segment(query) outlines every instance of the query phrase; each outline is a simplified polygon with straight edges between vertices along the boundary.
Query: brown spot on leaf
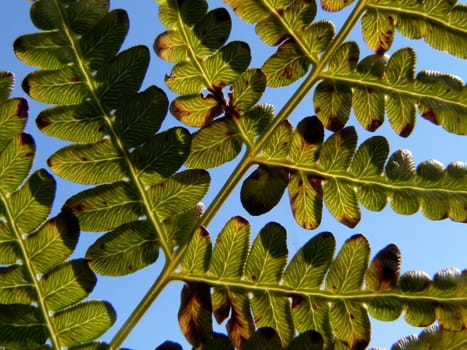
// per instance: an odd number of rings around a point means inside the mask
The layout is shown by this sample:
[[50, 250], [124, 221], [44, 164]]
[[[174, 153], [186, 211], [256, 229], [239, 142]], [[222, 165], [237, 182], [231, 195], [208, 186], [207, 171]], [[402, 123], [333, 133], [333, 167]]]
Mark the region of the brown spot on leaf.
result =
[[343, 128], [344, 125], [337, 116], [330, 116], [326, 127], [330, 130], [333, 131], [337, 131]]
[[22, 133], [20, 137], [20, 146], [30, 145], [34, 144], [34, 141], [31, 135], [23, 133]]
[[282, 17], [283, 16], [285, 12], [284, 8], [280, 8], [277, 10], [277, 14]]
[[257, 276], [256, 275], [252, 275], [251, 278], [254, 282], [255, 281], [257, 280]]
[[133, 270], [133, 266], [132, 265], [128, 265], [128, 270], [131, 271]]
[[82, 204], [79, 204], [75, 206], [71, 206], [70, 208], [73, 213], [78, 213], [82, 212], [84, 208]]
[[323, 178], [313, 175], [308, 175], [307, 177], [308, 181], [312, 187], [314, 191], [320, 195], [324, 194], [323, 193], [323, 189], [322, 185], [323, 181]]
[[205, 227], [203, 226], [201, 226], [200, 229], [200, 235], [203, 237], [209, 237], [210, 234], [209, 233]]
[[80, 80], [80, 78], [76, 76], [73, 77], [69, 80], [74, 83], [81, 81]]
[[411, 133], [413, 129], [414, 125], [412, 124], [406, 124], [403, 129], [400, 131], [399, 135], [403, 137], [408, 137]]
[[313, 144], [322, 143], [324, 136], [324, 129], [322, 124], [318, 118], [316, 116], [310, 117], [305, 118], [298, 124], [297, 129], [298, 132], [305, 142], [309, 144]]
[[382, 123], [382, 121], [378, 119], [373, 119], [369, 125], [368, 124], [367, 130], [371, 131], [375, 131]]
[[40, 130], [41, 130], [51, 124], [50, 120], [42, 115], [40, 114], [36, 120], [36, 124]]
[[82, 156], [80, 158], [81, 161], [85, 161], [83, 162], [90, 160], [86, 157]]
[[22, 88], [25, 92], [25, 93], [29, 95], [30, 93], [30, 87], [29, 80], [26, 78], [25, 78], [22, 83]]
[[302, 304], [304, 298], [299, 295], [294, 295], [291, 297], [292, 301], [292, 306], [291, 304], [292, 309], [298, 307]]
[[355, 339], [354, 346], [353, 344], [352, 349], [357, 350], [362, 350], [366, 349], [369, 343], [369, 341], [364, 339], [357, 339], [356, 341]]
[[439, 125], [439, 120], [438, 122], [437, 116], [434, 111], [430, 109], [431, 110], [429, 110], [422, 114], [423, 117], [433, 123], [437, 125]]
[[353, 319], [351, 320], [355, 319], [355, 316], [353, 314], [349, 314], [350, 319]]
[[104, 243], [101, 243], [99, 246], [100, 249], [104, 250], [106, 246], [105, 245]]
[[16, 110], [16, 116], [20, 118], [27, 118], [28, 114], [28, 104], [26, 100], [22, 98], [21, 98], [18, 100], [18, 104]]

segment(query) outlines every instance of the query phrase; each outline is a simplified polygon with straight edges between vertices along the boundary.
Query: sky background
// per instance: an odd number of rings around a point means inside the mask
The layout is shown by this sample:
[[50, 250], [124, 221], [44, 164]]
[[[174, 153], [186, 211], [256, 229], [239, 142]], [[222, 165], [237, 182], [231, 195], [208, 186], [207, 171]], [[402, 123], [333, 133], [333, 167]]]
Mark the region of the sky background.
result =
[[[420, 213], [409, 216], [402, 216], [394, 213], [389, 205], [381, 212], [371, 212], [362, 208], [362, 220], [353, 230], [337, 222], [324, 208], [321, 226], [315, 231], [304, 230], [295, 223], [289, 206], [287, 192], [283, 197], [282, 201], [270, 212], [260, 217], [251, 217], [239, 204], [239, 188], [232, 195], [208, 228], [214, 241], [216, 235], [231, 216], [240, 215], [250, 220], [253, 236], [268, 222], [277, 221], [288, 229], [289, 257], [316, 233], [330, 230], [336, 238], [338, 250], [347, 238], [356, 233], [363, 233], [369, 241], [372, 249], [372, 256], [389, 243], [397, 243], [402, 253], [402, 273], [414, 269], [422, 269], [431, 276], [439, 270], [449, 267], [465, 268], [467, 260], [465, 252], [467, 245], [466, 226], [449, 220], [429, 221]], [[412, 135], [406, 139], [397, 136], [386, 121], [376, 132], [371, 133], [361, 128], [352, 115], [348, 124], [356, 126], [359, 137], [359, 144], [373, 135], [385, 135], [390, 142], [390, 153], [402, 148], [411, 150], [417, 164], [426, 159], [436, 159], [446, 165], [453, 160], [467, 161], [467, 138], [451, 134], [419, 117]], [[153, 349], [165, 340], [178, 341], [186, 350], [190, 348], [179, 331], [176, 315], [178, 308], [181, 284], [172, 282], [163, 292], [125, 342], [123, 346], [140, 350]], [[124, 48], [142, 44], [151, 48], [151, 63], [142, 89], [150, 85], [156, 85], [167, 91], [170, 100], [175, 96], [164, 86], [163, 78], [171, 69], [171, 65], [159, 59], [152, 50], [154, 39], [165, 30], [158, 22], [158, 6], [154, 0], [111, 0], [111, 8], [125, 8], [130, 15], [130, 32], [124, 44]], [[98, 283], [90, 298], [107, 300], [112, 303], [118, 314], [117, 322], [101, 339], [109, 341], [148, 289], [162, 267], [163, 260], [161, 257], [156, 263], [143, 270], [128, 276], [115, 278], [99, 277]], [[30, 3], [25, 0], [2, 0], [2, 10], [0, 14], [0, 69], [14, 72], [17, 78], [17, 85], [12, 95], [26, 97], [20, 86], [24, 77], [35, 69], [17, 60], [11, 45], [18, 36], [36, 31], [29, 19]], [[447, 54], [434, 51], [422, 41], [408, 41], [398, 35], [389, 54], [402, 47], [409, 46], [415, 47], [417, 54], [416, 72], [426, 69], [451, 73], [460, 77], [464, 82], [467, 78], [466, 63]], [[65, 143], [43, 135], [37, 129], [34, 121], [40, 111], [46, 107], [27, 98], [30, 105], [27, 132], [34, 136], [37, 146], [35, 169], [47, 168], [46, 159]], [[372, 339], [370, 345], [389, 348], [398, 338], [414, 333], [419, 333], [422, 329], [409, 326], [401, 316], [397, 321], [388, 323], [372, 320]], [[265, 45], [255, 36], [254, 27], [241, 22], [233, 15], [233, 31], [229, 40], [241, 40], [249, 42], [253, 57], [251, 67], [259, 67], [276, 50]], [[234, 161], [228, 164], [210, 171], [212, 180], [211, 189], [203, 201], [207, 207], [235, 165]], [[277, 112], [299, 85], [299, 81], [289, 87], [278, 89], [269, 88], [261, 101], [274, 104]], [[56, 215], [65, 200], [85, 187], [58, 179], [57, 193], [52, 215]], [[294, 125], [303, 118], [313, 114], [312, 93], [310, 93], [294, 112], [290, 119]], [[82, 232], [78, 248], [74, 256], [82, 257], [87, 249], [101, 234]], [[329, 18], [339, 28], [350, 8], [333, 15], [318, 8], [317, 19]], [[362, 42], [359, 23], [348, 39], [360, 42], [361, 59], [371, 53]], [[179, 124], [172, 116], [168, 115], [161, 130]], [[210, 9], [225, 5], [219, 0], [209, 0]]]

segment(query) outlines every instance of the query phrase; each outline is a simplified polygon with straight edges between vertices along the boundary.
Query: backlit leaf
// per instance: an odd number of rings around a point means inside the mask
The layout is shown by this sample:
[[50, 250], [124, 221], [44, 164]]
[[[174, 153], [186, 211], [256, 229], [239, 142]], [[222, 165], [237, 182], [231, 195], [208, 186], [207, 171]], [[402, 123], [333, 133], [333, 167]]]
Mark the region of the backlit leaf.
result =
[[90, 246], [86, 253], [86, 258], [89, 262], [90, 267], [96, 272], [102, 275], [115, 276], [124, 275], [136, 271], [153, 263], [157, 258], [159, 254], [159, 247], [156, 236], [147, 221], [135, 221], [120, 226], [114, 230], [105, 234]]

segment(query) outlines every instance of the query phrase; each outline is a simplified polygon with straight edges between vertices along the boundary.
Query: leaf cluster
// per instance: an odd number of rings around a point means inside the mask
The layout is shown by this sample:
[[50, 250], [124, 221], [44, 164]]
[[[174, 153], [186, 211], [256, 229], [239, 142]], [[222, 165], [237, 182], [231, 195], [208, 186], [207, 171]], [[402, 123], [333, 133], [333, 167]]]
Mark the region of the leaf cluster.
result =
[[[35, 154], [35, 144], [31, 136], [23, 132], [27, 118], [28, 106], [26, 100], [19, 98], [8, 98], [13, 85], [13, 74], [6, 72], [0, 72], [0, 175], [2, 180], [0, 184], [0, 345], [9, 349], [45, 349], [47, 341], [56, 348], [85, 349], [73, 346], [97, 339], [115, 322], [115, 311], [109, 303], [102, 301], [83, 301], [94, 289], [97, 279], [85, 259], [67, 260], [74, 250], [79, 238], [79, 222], [69, 211], [64, 211], [47, 221], [55, 194], [55, 181], [51, 175], [43, 169], [38, 170], [29, 176]], [[92, 343], [86, 349], [96, 348]]]
[[416, 326], [426, 326], [438, 321], [444, 331], [460, 331], [459, 340], [465, 328], [465, 299], [466, 270], [448, 269], [438, 272], [431, 280], [423, 271], [410, 271], [400, 276], [400, 251], [393, 243], [379, 251], [369, 264], [370, 248], [368, 242], [362, 235], [354, 235], [346, 241], [335, 257], [336, 242], [331, 232], [323, 232], [310, 239], [288, 262], [285, 229], [277, 223], [270, 223], [263, 227], [250, 246], [250, 225], [243, 217], [234, 217], [225, 224], [212, 249], [209, 233], [201, 229], [191, 242], [182, 264], [182, 271], [175, 273], [174, 278], [186, 281], [179, 313], [179, 321], [187, 339], [196, 347], [212, 340], [212, 313], [220, 324], [227, 319], [226, 328], [230, 339], [236, 348], [248, 348], [248, 341], [256, 328], [270, 327], [276, 331], [279, 342], [272, 349], [288, 348], [297, 331], [302, 334], [308, 331], [318, 332], [322, 337], [319, 349], [343, 348], [365, 349], [370, 339], [370, 325], [369, 316], [386, 321], [396, 320], [403, 312], [406, 322]]
[[[117, 349], [153, 300], [171, 280], [185, 281], [178, 317], [183, 334], [195, 349], [365, 349], [370, 341], [370, 316], [390, 322], [403, 314], [409, 325], [434, 326], [394, 344], [393, 349], [407, 350], [430, 347], [462, 349], [466, 338], [466, 272], [454, 268], [442, 270], [431, 278], [421, 271], [410, 271], [400, 276], [400, 252], [396, 245], [388, 245], [370, 260], [370, 245], [361, 234], [350, 237], [336, 255], [335, 237], [327, 231], [312, 237], [289, 261], [285, 229], [279, 223], [267, 223], [250, 244], [250, 223], [238, 215], [228, 220], [213, 246], [208, 229], [209, 222], [250, 168], [256, 167], [244, 180], [240, 193], [241, 204], [252, 215], [260, 215], [274, 208], [287, 188], [296, 223], [309, 230], [319, 227], [324, 204], [341, 223], [353, 228], [360, 220], [360, 206], [379, 212], [388, 204], [398, 214], [412, 214], [420, 210], [428, 219], [467, 222], [467, 165], [458, 161], [445, 166], [431, 159], [416, 165], [409, 151], [399, 150], [390, 155], [387, 139], [376, 135], [358, 145], [356, 128], [347, 125], [352, 109], [361, 126], [374, 132], [387, 117], [396, 134], [406, 137], [412, 132], [417, 113], [454, 134], [467, 134], [467, 94], [464, 82], [453, 75], [428, 71], [415, 72], [415, 51], [404, 47], [387, 56], [396, 29], [409, 38], [423, 38], [432, 46], [465, 59], [465, 7], [448, 0], [398, 1], [359, 1], [339, 33], [330, 21], [315, 21], [317, 6], [313, 0], [225, 0], [240, 18], [256, 25], [256, 33], [265, 44], [278, 47], [260, 68], [249, 68], [252, 53], [246, 42], [228, 40], [233, 22], [227, 9], [209, 9], [207, 0], [159, 0], [159, 20], [167, 29], [153, 42], [156, 55], [174, 65], [164, 82], [177, 95], [170, 103], [164, 91], [154, 85], [140, 90], [149, 65], [149, 50], [142, 45], [120, 50], [130, 28], [127, 12], [119, 9], [110, 11], [109, 0], [38, 0], [31, 5], [31, 19], [40, 32], [20, 36], [13, 45], [18, 58], [38, 69], [25, 77], [21, 86], [34, 99], [52, 105], [40, 113], [35, 121], [42, 133], [71, 142], [48, 158], [49, 169], [64, 179], [91, 187], [68, 198], [58, 216], [47, 221], [56, 185], [47, 171], [39, 170], [28, 178], [35, 150], [32, 137], [22, 132], [28, 108], [24, 99], [9, 99], [13, 77], [4, 72], [0, 80], [0, 346], [16, 349], [30, 348]], [[93, 289], [97, 274], [119, 276], [135, 272], [157, 261], [162, 250], [166, 262], [150, 290], [109, 345], [92, 341], [110, 327], [116, 315], [107, 302], [83, 301]], [[204, 214], [200, 201], [209, 189], [210, 176], [207, 170], [235, 159], [244, 148], [244, 156]], [[284, 87], [304, 77], [302, 84], [277, 115], [273, 106], [260, 102], [266, 87]], [[67, 260], [77, 244], [79, 230], [104, 233], [87, 250], [84, 259]], [[295, 127], [287, 120], [296, 106], [308, 93], [312, 93], [315, 116], [303, 118]], [[343, 41], [360, 17], [364, 40], [375, 53], [361, 59], [357, 43]], [[340, 0], [322, 0], [322, 9], [336, 12], [353, 2]], [[159, 130], [168, 111], [193, 132], [182, 126]], [[214, 333], [212, 317], [226, 325], [227, 335]], [[166, 342], [156, 349], [179, 349], [176, 343]], [[325, 139], [325, 129], [334, 132]]]

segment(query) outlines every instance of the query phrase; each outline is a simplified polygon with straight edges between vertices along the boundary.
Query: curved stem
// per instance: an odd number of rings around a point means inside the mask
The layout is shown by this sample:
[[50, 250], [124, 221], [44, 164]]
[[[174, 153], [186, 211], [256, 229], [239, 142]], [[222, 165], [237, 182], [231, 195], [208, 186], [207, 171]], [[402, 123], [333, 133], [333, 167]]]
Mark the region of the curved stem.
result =
[[[222, 206], [246, 172], [253, 163], [255, 157], [260, 153], [262, 148], [279, 124], [288, 117], [307, 94], [319, 79], [319, 75], [326, 66], [329, 60], [348, 35], [358, 20], [365, 8], [367, 0], [361, 0], [357, 4], [339, 32], [323, 55], [321, 59], [313, 68], [311, 72], [275, 117], [273, 121], [266, 131], [260, 136], [252, 147], [248, 148], [244, 156], [234, 171], [220, 190], [204, 214], [201, 218], [198, 226], [207, 226]], [[116, 334], [110, 344], [110, 350], [117, 350], [153, 302], [164, 288], [173, 278], [172, 274], [178, 266], [186, 251], [190, 243], [193, 236], [196, 231], [194, 229], [187, 242], [178, 249], [169, 261], [167, 261], [159, 276], [130, 316]]]

